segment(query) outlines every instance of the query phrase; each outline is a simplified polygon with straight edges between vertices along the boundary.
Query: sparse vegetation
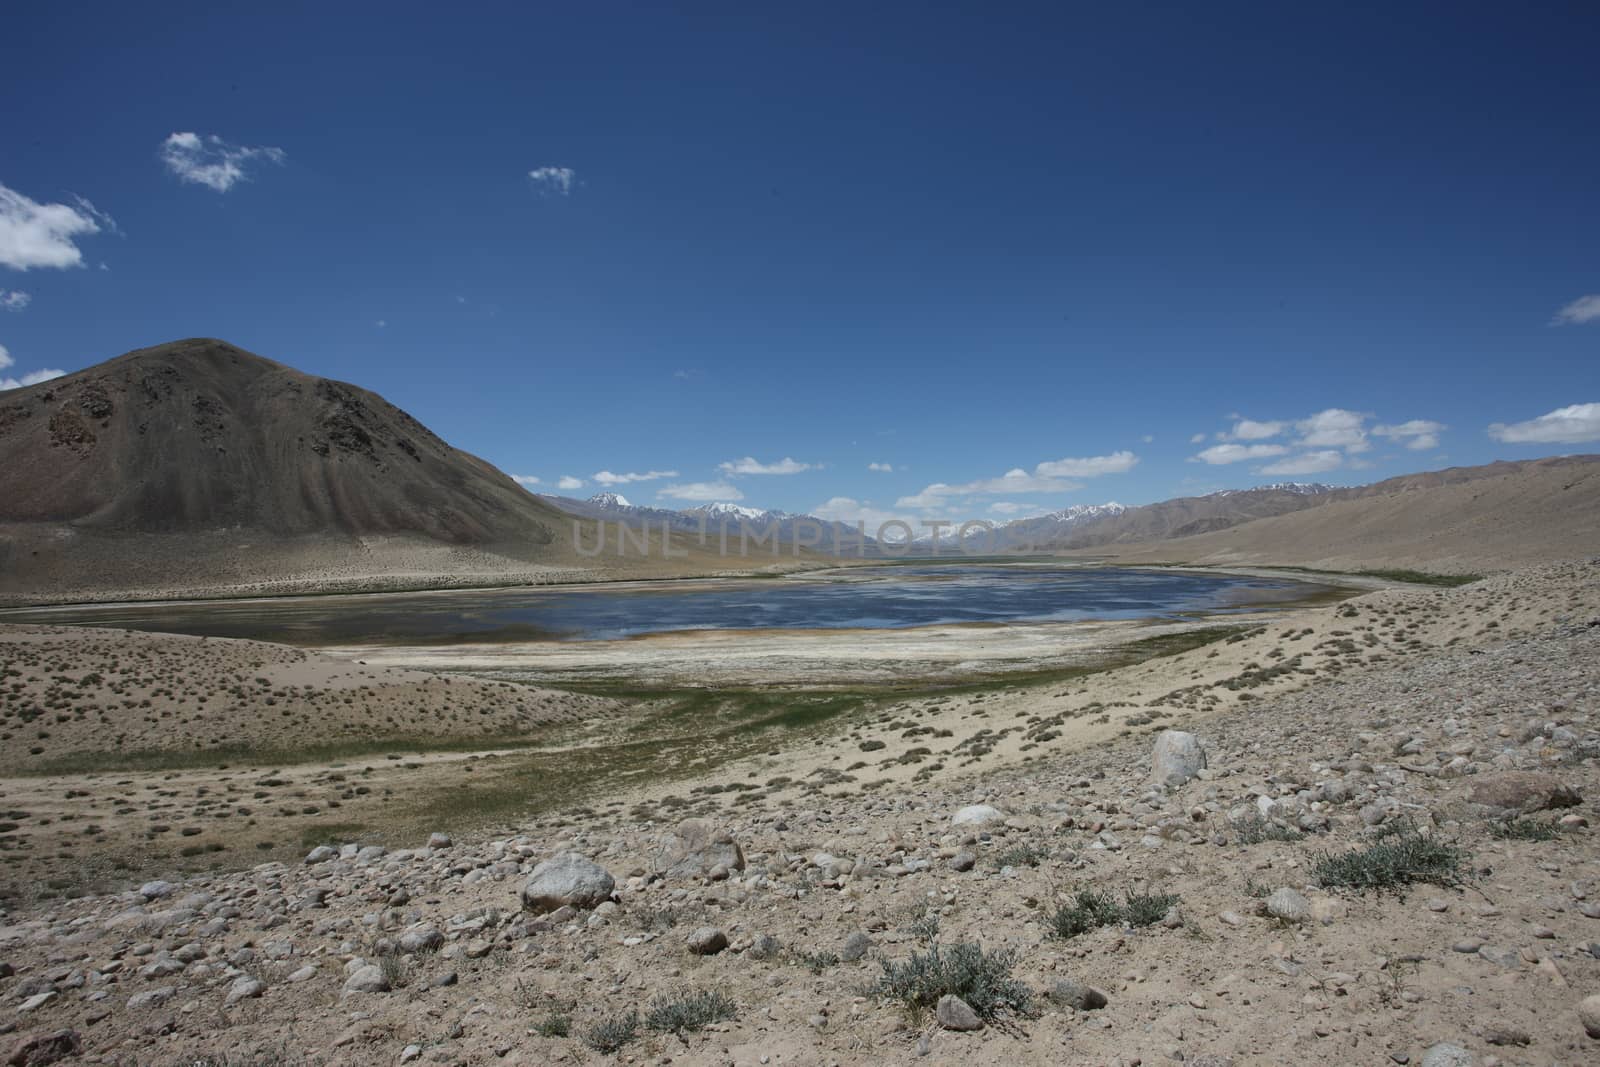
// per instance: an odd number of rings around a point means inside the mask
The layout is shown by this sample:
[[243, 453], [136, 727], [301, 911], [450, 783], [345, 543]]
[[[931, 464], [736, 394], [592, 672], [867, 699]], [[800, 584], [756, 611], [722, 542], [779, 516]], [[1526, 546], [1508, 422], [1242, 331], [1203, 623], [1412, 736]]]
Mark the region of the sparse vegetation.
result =
[[1258, 814], [1253, 813], [1229, 823], [1235, 839], [1240, 845], [1253, 845], [1268, 841], [1283, 842], [1292, 842], [1301, 840], [1305, 836], [1302, 831], [1273, 822]]
[[1487, 829], [1492, 837], [1505, 840], [1547, 841], [1559, 838], [1562, 832], [1560, 826], [1552, 822], [1521, 816], [1514, 816], [1509, 818], [1491, 821]]
[[731, 1020], [737, 1018], [737, 1008], [734, 1002], [724, 994], [713, 990], [691, 992], [672, 998], [658, 1000], [651, 1005], [644, 1018], [644, 1024], [649, 1030], [680, 1034], [696, 1032], [715, 1022]]
[[1401, 888], [1416, 883], [1429, 883], [1448, 887], [1460, 884], [1467, 855], [1464, 850], [1441, 842], [1407, 822], [1368, 847], [1338, 854], [1323, 851], [1314, 858], [1311, 870], [1314, 880], [1323, 887], [1347, 887], [1359, 890]]
[[906, 961], [883, 960], [883, 973], [869, 992], [880, 998], [899, 1003], [912, 1012], [931, 1010], [946, 994], [960, 997], [985, 1021], [995, 1021], [1007, 1015], [1025, 1016], [1033, 1010], [1033, 995], [1027, 986], [1010, 976], [1017, 957], [1009, 950], [986, 951], [977, 943], [962, 943], [949, 946], [932, 945], [926, 952], [914, 952]]
[[1075, 892], [1070, 902], [1061, 904], [1050, 918], [1050, 928], [1055, 937], [1069, 940], [1094, 929], [1110, 925], [1148, 926], [1160, 921], [1179, 901], [1179, 896], [1171, 894], [1144, 894], [1127, 891], [1120, 902], [1110, 894], [1083, 886]]
[[583, 1037], [584, 1042], [589, 1048], [604, 1054], [614, 1054], [637, 1039], [639, 1030], [640, 1020], [637, 1012], [631, 1012], [604, 1020], [588, 1030]]

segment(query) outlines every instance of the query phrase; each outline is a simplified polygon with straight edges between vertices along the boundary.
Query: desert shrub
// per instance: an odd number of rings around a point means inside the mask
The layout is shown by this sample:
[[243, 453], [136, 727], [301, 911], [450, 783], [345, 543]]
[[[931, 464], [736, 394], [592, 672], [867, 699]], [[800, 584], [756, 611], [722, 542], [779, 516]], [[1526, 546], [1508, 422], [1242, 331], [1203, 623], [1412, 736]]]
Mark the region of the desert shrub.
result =
[[571, 1017], [558, 1013], [552, 1013], [535, 1025], [535, 1030], [540, 1036], [548, 1038], [563, 1038], [570, 1035], [571, 1025]]
[[870, 990], [871, 995], [898, 1002], [910, 1010], [934, 1009], [942, 996], [954, 995], [966, 1002], [980, 1018], [993, 1021], [1006, 1014], [1025, 1015], [1032, 1011], [1033, 997], [1027, 986], [1010, 976], [1017, 956], [1008, 950], [987, 952], [977, 943], [962, 943], [945, 947], [933, 945], [924, 953], [915, 952], [905, 961], [882, 960], [883, 973]]
[[1324, 887], [1349, 887], [1359, 889], [1401, 888], [1415, 883], [1424, 882], [1448, 887], [1458, 885], [1462, 879], [1462, 868], [1468, 856], [1464, 850], [1441, 842], [1417, 829], [1415, 825], [1406, 822], [1368, 847], [1339, 854], [1324, 852], [1313, 858], [1311, 873], [1316, 883]]
[[836, 953], [826, 951], [814, 952], [797, 951], [794, 955], [795, 961], [809, 970], [814, 974], [820, 974], [826, 970], [839, 965], [842, 958]]
[[1252, 845], [1267, 841], [1292, 842], [1301, 840], [1304, 836], [1301, 831], [1275, 823], [1256, 813], [1252, 813], [1229, 823], [1237, 843], [1244, 845]]
[[659, 999], [652, 1004], [645, 1015], [644, 1024], [650, 1030], [680, 1034], [698, 1031], [713, 1023], [737, 1018], [737, 1005], [729, 998], [718, 991], [695, 991], [669, 999]]
[[586, 1032], [583, 1039], [585, 1044], [596, 1051], [606, 1054], [614, 1054], [637, 1039], [640, 1019], [637, 1012], [630, 1012], [625, 1015], [617, 1016], [600, 1022]]
[[1149, 926], [1163, 919], [1180, 898], [1173, 894], [1138, 894], [1128, 890], [1120, 902], [1111, 895], [1085, 886], [1077, 890], [1070, 901], [1060, 905], [1050, 920], [1051, 932], [1058, 938], [1071, 939], [1096, 928], [1114, 925], [1138, 927]]
[[1519, 816], [1513, 816], [1508, 818], [1492, 821], [1488, 827], [1490, 835], [1499, 839], [1514, 840], [1545, 841], [1554, 840], [1561, 835], [1561, 828], [1555, 823]]
[[993, 863], [999, 869], [1007, 866], [1036, 868], [1044, 860], [1048, 858], [1048, 851], [1031, 844], [1022, 843], [1003, 850], [994, 856]]

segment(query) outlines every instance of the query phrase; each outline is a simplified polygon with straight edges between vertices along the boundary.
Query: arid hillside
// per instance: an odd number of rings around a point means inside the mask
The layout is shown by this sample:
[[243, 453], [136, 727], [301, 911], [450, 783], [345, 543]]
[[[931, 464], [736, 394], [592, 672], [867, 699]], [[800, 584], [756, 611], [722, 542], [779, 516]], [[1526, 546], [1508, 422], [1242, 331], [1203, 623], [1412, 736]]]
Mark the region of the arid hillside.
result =
[[[671, 570], [662, 559], [583, 559], [572, 549], [573, 521], [482, 460], [450, 446], [409, 415], [366, 389], [308, 375], [214, 339], [190, 339], [139, 350], [65, 377], [7, 393], [0, 400], [0, 601], [215, 595], [593, 578]], [[690, 559], [673, 566], [704, 572], [708, 561]]]
[[1282, 564], [1334, 569], [1405, 568], [1443, 572], [1477, 572], [1600, 555], [1600, 456], [1573, 456], [1422, 473], [1340, 492], [1340, 498], [1294, 513], [1259, 519], [1218, 531], [1096, 550], [1124, 562], [1171, 561], [1213, 564]]

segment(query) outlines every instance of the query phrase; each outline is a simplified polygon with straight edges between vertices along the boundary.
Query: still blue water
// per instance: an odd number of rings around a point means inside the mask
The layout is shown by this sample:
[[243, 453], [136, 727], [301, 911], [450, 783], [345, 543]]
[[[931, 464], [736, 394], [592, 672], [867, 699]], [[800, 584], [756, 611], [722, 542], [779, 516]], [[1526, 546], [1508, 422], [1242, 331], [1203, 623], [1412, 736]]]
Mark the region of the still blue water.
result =
[[1157, 618], [1217, 611], [1236, 611], [1304, 597], [1320, 591], [1318, 586], [1286, 579], [1112, 568], [954, 564], [860, 568], [848, 572], [848, 580], [788, 579], [670, 583], [297, 598], [249, 601], [38, 609], [0, 614], [0, 622], [40, 621], [267, 640], [306, 645], [616, 639], [663, 632], [714, 629], [794, 629], [905, 628], [937, 624], [1031, 622]]

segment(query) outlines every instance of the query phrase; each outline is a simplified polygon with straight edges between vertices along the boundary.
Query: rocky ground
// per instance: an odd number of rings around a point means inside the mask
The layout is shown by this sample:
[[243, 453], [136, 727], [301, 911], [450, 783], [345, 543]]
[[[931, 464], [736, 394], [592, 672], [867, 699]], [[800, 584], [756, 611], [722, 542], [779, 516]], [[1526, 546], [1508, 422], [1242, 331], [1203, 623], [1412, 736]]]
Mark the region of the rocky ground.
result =
[[[0, 1022], [9, 1063], [305, 1064], [622, 1062], [694, 1064], [949, 1063], [1222, 1063], [1579, 1064], [1600, 1058], [1600, 864], [1593, 827], [1600, 788], [1600, 621], [1591, 612], [1600, 568], [1586, 565], [1519, 575], [1447, 592], [1383, 592], [1327, 610], [1358, 650], [1371, 632], [1387, 651], [1317, 671], [1297, 688], [1243, 687], [1253, 699], [1208, 701], [1212, 686], [1129, 699], [1113, 735], [1018, 753], [1019, 763], [809, 790], [699, 795], [691, 822], [640, 818], [641, 809], [532, 820], [497, 838], [317, 848], [299, 860], [16, 909], [0, 925]], [[1040, 722], [1057, 712], [1037, 704], [999, 708]], [[1515, 600], [1522, 606], [1490, 618], [1463, 609]], [[1168, 714], [1127, 727], [1154, 704]]]

